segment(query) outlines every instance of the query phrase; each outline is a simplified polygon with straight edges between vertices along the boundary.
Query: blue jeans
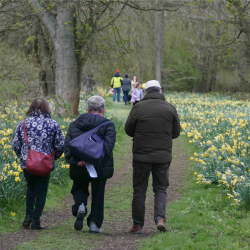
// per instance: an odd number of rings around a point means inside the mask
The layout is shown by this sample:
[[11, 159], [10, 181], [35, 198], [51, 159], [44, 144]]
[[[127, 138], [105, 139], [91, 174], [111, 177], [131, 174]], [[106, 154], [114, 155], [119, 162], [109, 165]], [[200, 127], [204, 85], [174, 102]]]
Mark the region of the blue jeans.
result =
[[128, 95], [129, 91], [123, 91], [124, 95], [124, 102], [127, 103], [128, 101]]
[[113, 98], [114, 103], [116, 100], [116, 92], [117, 94], [117, 101], [120, 102], [121, 87], [117, 87], [119, 88], [114, 88], [113, 91], [114, 91]]

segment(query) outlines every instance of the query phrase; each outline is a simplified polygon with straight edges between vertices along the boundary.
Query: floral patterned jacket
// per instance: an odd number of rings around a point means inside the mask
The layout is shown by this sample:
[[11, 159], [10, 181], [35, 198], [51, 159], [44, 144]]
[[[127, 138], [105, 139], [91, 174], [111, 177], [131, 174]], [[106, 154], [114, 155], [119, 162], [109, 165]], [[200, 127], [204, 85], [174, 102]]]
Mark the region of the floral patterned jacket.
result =
[[[64, 148], [64, 137], [62, 133], [61, 129], [59, 125], [56, 121], [52, 120], [49, 114], [44, 115], [39, 109], [39, 114], [32, 112], [29, 118], [25, 119], [25, 126], [28, 139], [29, 147], [33, 150], [43, 153], [50, 154], [55, 150], [55, 159], [58, 159], [63, 154]], [[28, 147], [25, 139], [23, 127], [23, 121], [19, 123], [19, 124], [14, 135], [12, 146], [18, 158], [20, 158], [20, 164], [22, 169], [26, 169], [26, 161], [28, 154]]]

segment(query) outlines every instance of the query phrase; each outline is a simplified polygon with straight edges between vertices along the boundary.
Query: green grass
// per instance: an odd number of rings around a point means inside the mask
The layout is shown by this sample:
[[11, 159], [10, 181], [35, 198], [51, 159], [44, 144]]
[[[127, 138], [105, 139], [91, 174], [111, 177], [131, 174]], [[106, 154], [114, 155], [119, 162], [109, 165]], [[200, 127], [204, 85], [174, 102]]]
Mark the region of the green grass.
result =
[[86, 228], [81, 231], [75, 231], [72, 226], [74, 223], [74, 218], [65, 223], [61, 226], [50, 229], [48, 233], [46, 230], [39, 232], [39, 237], [35, 238], [35, 239], [28, 242], [22, 244], [14, 249], [30, 249], [34, 250], [53, 249], [91, 249], [97, 245], [96, 237], [101, 238], [101, 235], [95, 236], [97, 235], [90, 234]]
[[[249, 237], [250, 231], [250, 213], [239, 207], [231, 207], [230, 203], [223, 192], [228, 192], [215, 185], [202, 186], [198, 185], [193, 174], [194, 170], [190, 163], [185, 170], [185, 186], [179, 190], [183, 197], [168, 206], [167, 213], [167, 224], [171, 231], [164, 234], [157, 234], [142, 241], [138, 245], [138, 249], [149, 249], [158, 250], [163, 249], [165, 250], [176, 249], [250, 249], [250, 241]], [[181, 149], [188, 155], [192, 155], [198, 149], [188, 144], [188, 139], [181, 135]], [[175, 151], [174, 159], [178, 160], [177, 156]]]
[[113, 103], [112, 98], [114, 97], [110, 97], [106, 98], [106, 109], [108, 110], [112, 109], [112, 115], [124, 121], [126, 121], [127, 118], [132, 107], [132, 103], [131, 105], [126, 105], [122, 102], [123, 103]]
[[[46, 212], [58, 206], [60, 206], [62, 200], [70, 193], [71, 183], [70, 181], [65, 187], [61, 187], [50, 183], [49, 185], [46, 203], [44, 210], [44, 212]], [[25, 212], [26, 207], [24, 202], [24, 204], [16, 204], [16, 206], [14, 206], [12, 210], [16, 212], [16, 214], [13, 218], [5, 217], [4, 220], [0, 221], [0, 235], [4, 233], [8, 233], [16, 231], [21, 228], [21, 224], [24, 218]]]

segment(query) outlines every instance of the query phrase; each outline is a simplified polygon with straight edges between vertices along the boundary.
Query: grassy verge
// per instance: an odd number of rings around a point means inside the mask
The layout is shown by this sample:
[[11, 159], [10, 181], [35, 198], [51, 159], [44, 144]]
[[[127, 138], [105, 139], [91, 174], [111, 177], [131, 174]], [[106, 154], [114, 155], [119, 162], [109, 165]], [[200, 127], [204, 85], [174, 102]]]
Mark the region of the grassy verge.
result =
[[[167, 210], [168, 218], [167, 224], [171, 230], [168, 234], [157, 234], [140, 242], [138, 248], [143, 249], [193, 249], [249, 249], [250, 243], [249, 237], [250, 229], [250, 213], [239, 207], [232, 207], [229, 202], [224, 193], [226, 191], [215, 185], [201, 186], [197, 184], [193, 174], [194, 170], [190, 162], [185, 171], [185, 186], [179, 190], [183, 196], [182, 198], [169, 205]], [[181, 148], [186, 154], [191, 156], [197, 148], [190, 146], [186, 137], [181, 136]], [[173, 157], [178, 160], [176, 153]]]
[[[21, 228], [21, 224], [24, 218], [26, 208], [25, 203], [21, 204], [16, 204], [13, 208], [16, 212], [15, 216], [11, 218], [7, 217], [4, 218], [4, 220], [0, 221], [0, 235], [4, 233], [8, 233], [16, 231]], [[71, 181], [70, 183], [63, 187], [57, 186], [59, 185], [54, 185], [50, 183], [49, 186], [46, 203], [44, 210], [44, 212], [46, 212], [58, 206], [65, 197], [70, 191]]]

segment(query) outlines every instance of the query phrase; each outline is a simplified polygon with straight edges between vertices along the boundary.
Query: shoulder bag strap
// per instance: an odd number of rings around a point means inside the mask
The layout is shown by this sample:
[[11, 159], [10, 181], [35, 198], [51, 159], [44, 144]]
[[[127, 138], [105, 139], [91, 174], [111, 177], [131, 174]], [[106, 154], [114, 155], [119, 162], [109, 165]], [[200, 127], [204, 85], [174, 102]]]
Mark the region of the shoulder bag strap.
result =
[[109, 123], [111, 123], [111, 121], [106, 121], [108, 122], [105, 122], [96, 127], [95, 133], [97, 133], [100, 128], [105, 125]]
[[25, 119], [23, 122], [23, 127], [25, 139], [28, 146], [28, 148], [30, 148], [28, 144], [28, 139], [25, 127]]

